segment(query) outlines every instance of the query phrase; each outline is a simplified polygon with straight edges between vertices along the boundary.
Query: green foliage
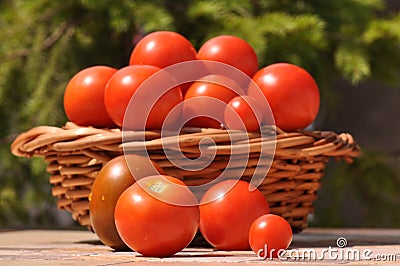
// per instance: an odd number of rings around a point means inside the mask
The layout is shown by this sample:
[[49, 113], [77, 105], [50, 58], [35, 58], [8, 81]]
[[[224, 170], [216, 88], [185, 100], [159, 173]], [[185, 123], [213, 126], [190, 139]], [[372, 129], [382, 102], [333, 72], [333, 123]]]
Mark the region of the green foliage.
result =
[[24, 160], [13, 157], [9, 151], [10, 142], [17, 134], [39, 125], [62, 125], [67, 121], [62, 106], [63, 93], [68, 80], [79, 70], [92, 65], [107, 65], [119, 68], [127, 65], [130, 53], [136, 42], [147, 33], [158, 30], [174, 30], [184, 35], [198, 48], [210, 37], [223, 34], [232, 34], [246, 39], [255, 49], [259, 57], [260, 67], [277, 61], [287, 61], [304, 67], [313, 74], [321, 88], [325, 103], [332, 94], [331, 82], [338, 78], [344, 78], [355, 84], [370, 78], [380, 78], [386, 81], [398, 80], [400, 64], [400, 15], [387, 12], [384, 0], [344, 0], [336, 1], [314, 0], [217, 0], [123, 0], [119, 1], [103, 0], [78, 0], [62, 1], [40, 0], [33, 1], [15, 0], [2, 0], [0, 4], [0, 38], [2, 42], [0, 49], [0, 117], [2, 124], [0, 136], [0, 225], [9, 226], [30, 218], [30, 209], [36, 207], [44, 211], [48, 208], [49, 197], [41, 196], [50, 194], [43, 166], [36, 160]]

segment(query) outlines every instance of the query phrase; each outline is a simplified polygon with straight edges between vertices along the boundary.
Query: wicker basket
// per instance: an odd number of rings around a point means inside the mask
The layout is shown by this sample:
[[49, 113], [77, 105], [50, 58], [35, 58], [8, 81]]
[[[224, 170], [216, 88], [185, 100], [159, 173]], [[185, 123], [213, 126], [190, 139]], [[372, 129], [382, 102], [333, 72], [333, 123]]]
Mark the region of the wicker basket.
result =
[[[248, 138], [248, 142], [250, 149], [249, 158], [241, 178], [248, 181], [255, 171], [255, 167], [264, 161], [260, 156], [260, 133], [235, 132], [237, 137], [227, 143], [227, 134], [232, 133], [222, 129], [196, 129], [190, 128], [184, 129], [178, 139], [182, 151], [188, 158], [197, 158], [200, 152], [199, 143], [205, 137], [212, 138], [215, 142], [215, 146], [211, 147], [216, 154], [212, 163], [202, 170], [196, 171], [189, 171], [178, 168], [167, 159], [163, 149], [160, 132], [154, 131], [145, 132], [145, 142], [138, 143], [143, 136], [143, 132], [125, 132], [123, 145], [122, 140], [123, 132], [118, 129], [101, 129], [89, 127], [79, 127], [69, 121], [63, 128], [44, 126], [34, 128], [18, 136], [12, 144], [11, 149], [14, 155], [23, 157], [42, 156], [48, 164], [47, 170], [50, 174], [49, 180], [52, 185], [52, 195], [58, 198], [57, 207], [70, 212], [74, 220], [78, 221], [81, 225], [90, 227], [89, 204], [88, 198], [92, 184], [103, 165], [111, 159], [119, 155], [123, 154], [124, 148], [129, 148], [131, 152], [143, 153], [143, 143], [151, 159], [155, 161], [168, 174], [179, 178], [189, 185], [196, 185], [206, 183], [217, 177], [226, 167], [228, 159], [239, 157], [244, 138]], [[274, 142], [276, 146], [275, 154], [269, 168], [265, 172], [267, 176], [259, 187], [269, 203], [271, 208], [271, 212], [282, 216], [288, 220], [292, 227], [294, 232], [299, 232], [307, 226], [307, 216], [313, 212], [313, 203], [317, 196], [317, 191], [321, 186], [320, 180], [323, 175], [325, 167], [331, 157], [349, 162], [360, 154], [360, 150], [350, 134], [345, 133], [339, 134], [327, 131], [299, 132], [286, 133], [275, 127], [270, 127], [266, 129], [275, 134]], [[226, 171], [231, 171], [232, 177], [238, 177], [234, 167]]]

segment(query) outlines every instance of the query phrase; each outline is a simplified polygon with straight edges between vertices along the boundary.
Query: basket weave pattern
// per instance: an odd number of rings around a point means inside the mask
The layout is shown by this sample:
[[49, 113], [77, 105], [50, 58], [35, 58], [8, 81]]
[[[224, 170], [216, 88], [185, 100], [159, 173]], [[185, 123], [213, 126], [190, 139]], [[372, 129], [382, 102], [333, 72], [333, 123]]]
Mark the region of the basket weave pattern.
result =
[[[296, 233], [307, 227], [307, 215], [313, 212], [313, 204], [321, 184], [320, 180], [323, 175], [325, 167], [330, 158], [340, 159], [349, 162], [360, 154], [360, 149], [349, 133], [338, 134], [327, 131], [299, 132], [286, 133], [275, 127], [268, 128], [274, 135], [275, 153], [273, 157], [261, 154], [261, 142], [266, 140], [261, 138], [260, 133], [232, 132], [220, 129], [184, 129], [179, 137], [162, 137], [159, 131], [135, 132], [123, 132], [118, 129], [100, 129], [88, 127], [81, 127], [69, 122], [63, 127], [39, 126], [19, 135], [12, 144], [11, 149], [14, 155], [23, 157], [40, 156], [48, 163], [47, 170], [50, 174], [49, 180], [52, 185], [52, 195], [58, 198], [57, 208], [69, 211], [74, 219], [84, 226], [90, 227], [89, 196], [93, 182], [104, 164], [113, 158], [124, 153], [124, 150], [131, 153], [143, 154], [145, 149], [151, 158], [169, 175], [180, 178], [188, 185], [194, 186], [209, 182], [225, 171], [234, 178], [240, 177], [249, 182], [257, 166], [263, 168], [263, 163], [271, 167], [265, 168], [266, 177], [259, 187], [270, 205], [271, 212], [282, 216], [288, 220]], [[215, 154], [212, 163], [202, 170], [190, 171], [176, 167], [166, 156], [163, 149], [171, 141], [178, 141], [180, 150], [187, 158], [197, 158], [206, 151]], [[235, 157], [238, 164], [242, 163], [243, 146], [250, 150], [246, 166], [235, 164]], [[214, 144], [203, 149], [199, 149], [199, 144], [205, 137], [213, 139]], [[226, 167], [229, 160], [233, 162], [228, 170]]]

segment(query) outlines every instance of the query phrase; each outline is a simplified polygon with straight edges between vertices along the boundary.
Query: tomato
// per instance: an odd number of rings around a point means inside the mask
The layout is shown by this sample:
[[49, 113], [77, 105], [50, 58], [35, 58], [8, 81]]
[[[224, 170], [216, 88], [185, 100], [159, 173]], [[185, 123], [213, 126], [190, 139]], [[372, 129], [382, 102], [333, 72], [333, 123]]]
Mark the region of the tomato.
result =
[[249, 183], [241, 180], [227, 180], [218, 183], [209, 188], [203, 196], [200, 202], [200, 223], [199, 228], [204, 238], [214, 247], [221, 250], [249, 250], [249, 230], [253, 221], [262, 215], [269, 213], [269, 206], [263, 194], [257, 189], [249, 192]]
[[261, 89], [262, 92], [267, 99], [275, 119], [276, 126], [287, 131], [291, 131], [305, 128], [313, 122], [318, 113], [320, 102], [320, 95], [318, 87], [312, 76], [304, 69], [295, 65], [286, 63], [277, 63], [265, 67], [261, 69], [254, 75], [253, 80], [259, 87], [253, 86], [249, 88], [248, 94], [256, 98], [259, 93], [257, 90]]
[[106, 66], [94, 66], [92, 67], [86, 68], [80, 71], [72, 77], [67, 86], [64, 93], [64, 109], [69, 120], [79, 125], [84, 126], [107, 127], [113, 127], [115, 125], [107, 113], [104, 103], [104, 91], [109, 78], [118, 70], [114, 68]]
[[225, 109], [224, 114], [225, 126], [229, 129], [241, 130], [254, 131], [258, 130], [263, 120], [263, 113], [257, 102], [254, 97], [246, 96], [237, 96], [230, 101]]
[[[159, 72], [161, 69], [155, 66], [143, 65], [134, 65], [122, 68], [111, 77], [105, 90], [104, 100], [106, 109], [112, 120], [119, 126], [123, 125], [126, 112], [132, 96], [136, 93], [139, 87], [152, 75]], [[181, 89], [177, 86], [169, 90], [162, 95], [161, 91], [163, 88], [156, 86], [151, 87], [147, 86], [145, 92], [140, 94], [140, 98], [139, 103], [145, 103], [151, 101], [154, 97], [154, 106], [145, 110], [144, 107], [138, 104], [132, 108], [135, 113], [129, 116], [129, 129], [136, 130], [141, 130], [145, 123], [146, 129], [160, 129], [166, 117], [171, 110], [183, 100]], [[164, 74], [161, 78], [167, 78]], [[162, 97], [156, 100], [158, 96]], [[163, 79], [158, 82], [162, 83]]]
[[251, 78], [256, 72], [258, 68], [258, 61], [257, 56], [254, 50], [247, 42], [240, 38], [234, 36], [226, 35], [222, 35], [210, 39], [203, 44], [200, 48], [198, 52], [197, 58], [200, 60], [211, 60], [220, 62], [228, 64], [235, 67], [243, 72]]
[[175, 32], [165, 31], [158, 31], [149, 34], [142, 38], [137, 44], [132, 51], [129, 64], [132, 65], [151, 65], [163, 68], [181, 62], [193, 60], [196, 60], [197, 57], [195, 48], [192, 45], [185, 37]]
[[162, 175], [156, 175], [141, 179], [124, 191], [118, 200], [115, 210], [115, 221], [117, 229], [122, 239], [129, 247], [145, 256], [158, 257], [166, 257], [174, 254], [180, 251], [188, 245], [193, 239], [198, 229], [199, 215], [199, 210], [197, 200], [193, 194], [183, 182], [173, 177]]
[[114, 221], [114, 211], [116, 203], [121, 193], [130, 186], [137, 180], [146, 176], [155, 175], [163, 172], [163, 170], [153, 163], [148, 158], [138, 155], [130, 154], [128, 155], [122, 155], [114, 158], [105, 164], [94, 181], [89, 198], [89, 207], [91, 223], [94, 231], [102, 243], [114, 249], [120, 250], [122, 249], [128, 249], [119, 236]]
[[261, 257], [267, 258], [278, 257], [280, 250], [284, 250], [288, 248], [292, 240], [292, 230], [290, 225], [285, 219], [280, 216], [272, 214], [266, 214], [256, 219], [252, 224], [249, 231], [249, 242], [252, 249], [257, 255]]
[[185, 120], [192, 119], [186, 124], [189, 126], [211, 128], [220, 128], [223, 121], [224, 110], [227, 103], [236, 96], [241, 93], [243, 93], [242, 89], [232, 80], [226, 77], [219, 75], [207, 75], [193, 83], [185, 94], [183, 108], [183, 116]]

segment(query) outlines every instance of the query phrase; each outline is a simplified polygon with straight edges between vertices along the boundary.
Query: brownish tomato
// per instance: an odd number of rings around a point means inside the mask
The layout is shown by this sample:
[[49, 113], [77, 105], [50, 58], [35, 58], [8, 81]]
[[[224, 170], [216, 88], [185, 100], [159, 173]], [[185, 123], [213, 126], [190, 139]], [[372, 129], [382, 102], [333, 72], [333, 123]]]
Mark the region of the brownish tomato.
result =
[[200, 60], [211, 60], [220, 62], [228, 64], [240, 70], [250, 77], [252, 77], [256, 72], [258, 68], [258, 61], [257, 56], [253, 48], [244, 40], [235, 36], [225, 35], [221, 35], [208, 40], [202, 46], [199, 50], [197, 58]]
[[220, 128], [224, 120], [224, 113], [225, 107], [231, 99], [244, 92], [239, 86], [239, 85], [229, 78], [221, 75], [211, 74], [213, 75], [208, 75], [194, 82], [186, 93], [184, 98], [183, 111], [183, 116], [185, 120], [191, 120], [186, 124], [189, 126], [211, 128]]
[[94, 66], [82, 70], [75, 75], [69, 82], [64, 93], [64, 109], [69, 120], [79, 125], [84, 126], [107, 127], [116, 126], [109, 116], [104, 105], [104, 92], [107, 82], [116, 71], [117, 73], [117, 69], [106, 66]]
[[165, 31], [157, 31], [147, 35], [140, 40], [132, 51], [129, 65], [151, 65], [163, 68], [181, 62], [193, 60], [197, 58], [195, 49], [190, 42], [183, 36], [175, 32]]
[[180, 251], [188, 245], [193, 239], [198, 229], [199, 211], [196, 198], [186, 185], [181, 181], [173, 177], [162, 175], [156, 175], [141, 179], [124, 191], [118, 200], [115, 210], [115, 220], [117, 229], [122, 239], [129, 247], [145, 256], [158, 257], [166, 257], [174, 254]]
[[120, 195], [125, 189], [133, 184], [136, 180], [148, 176], [163, 173], [163, 170], [156, 165], [147, 158], [142, 156], [130, 154], [126, 156], [122, 155], [114, 158], [105, 164], [94, 181], [89, 199], [89, 207], [91, 223], [96, 234], [102, 242], [104, 244], [114, 249], [128, 249], [119, 236], [114, 221], [114, 211], [116, 203]]
[[291, 131], [305, 128], [312, 123], [318, 114], [320, 102], [320, 96], [318, 87], [312, 76], [304, 69], [295, 65], [286, 63], [276, 63], [261, 69], [254, 75], [253, 80], [260, 87], [254, 86], [248, 88], [248, 95], [260, 100], [259, 93], [260, 88], [269, 104], [277, 126], [282, 129], [287, 131]]
[[200, 202], [200, 223], [199, 227], [202, 234], [209, 243], [216, 248], [222, 250], [250, 250], [249, 239], [249, 230], [252, 222], [262, 215], [269, 213], [269, 206], [263, 194], [257, 189], [250, 191], [250, 184], [244, 181], [239, 180], [226, 180], [213, 185], [203, 196]]

